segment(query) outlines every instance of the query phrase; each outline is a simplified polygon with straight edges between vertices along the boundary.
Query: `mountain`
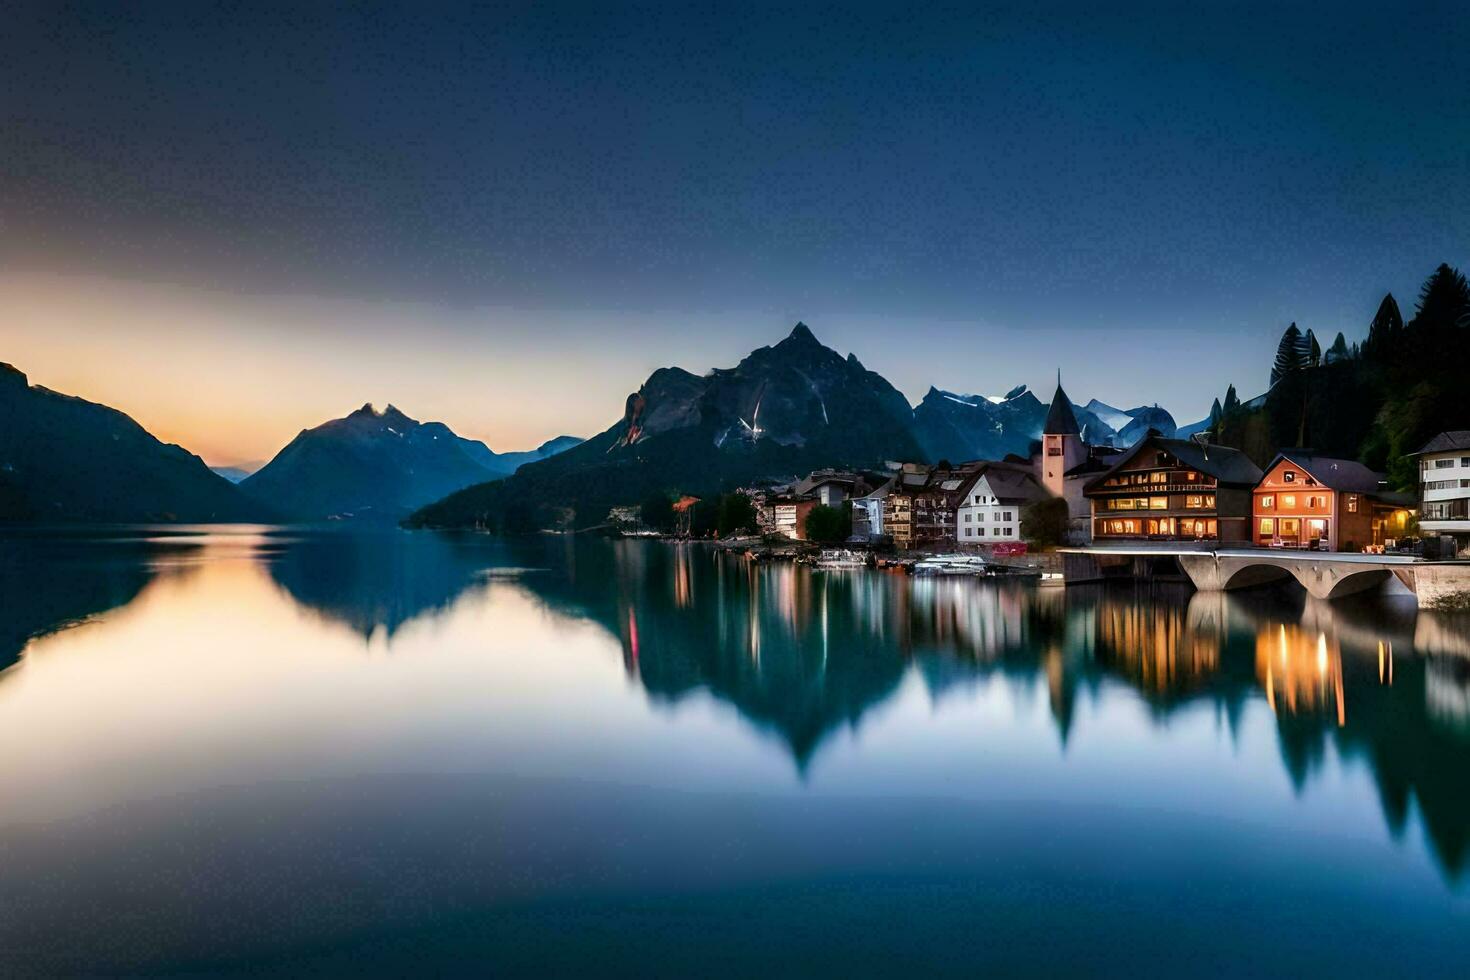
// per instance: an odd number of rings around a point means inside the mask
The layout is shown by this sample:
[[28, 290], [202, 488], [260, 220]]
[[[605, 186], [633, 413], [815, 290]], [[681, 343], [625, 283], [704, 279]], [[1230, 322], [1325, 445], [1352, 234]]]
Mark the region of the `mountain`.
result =
[[1093, 398], [1086, 405], [1082, 406], [1082, 410], [1095, 416], [1116, 431], [1123, 429], [1133, 420], [1130, 414]]
[[529, 458], [541, 459], [578, 440], [562, 436], [529, 453], [495, 454], [481, 442], [462, 438], [441, 422], [417, 422], [392, 405], [380, 413], [368, 404], [346, 416], [301, 432], [264, 467], [241, 482], [241, 490], [292, 518], [306, 520], [353, 519], [395, 522], [416, 508], [467, 486], [509, 474]]
[[1177, 431], [1177, 425], [1171, 414], [1156, 405], [1132, 409], [1127, 413], [1133, 420], [1118, 432], [1115, 444], [1121, 448], [1130, 447], [1145, 437], [1150, 430], [1156, 430], [1165, 438], [1174, 438]]
[[211, 471], [200, 458], [178, 446], [160, 442], [128, 416], [112, 408], [29, 384], [26, 375], [10, 365], [0, 364], [0, 520], [139, 523], [162, 521], [203, 522], [257, 521], [271, 518], [269, 509], [250, 499], [231, 483]]
[[542, 460], [579, 445], [583, 440], [578, 437], [563, 435], [546, 441], [535, 449], [528, 451], [497, 453], [478, 441], [461, 438], [461, 447], [486, 469], [498, 475], [510, 475], [526, 463]]
[[1028, 454], [1031, 441], [1040, 438], [1047, 407], [1025, 386], [1019, 386], [1000, 398], [957, 394], [931, 387], [913, 413], [915, 435], [927, 459], [931, 461], [945, 460], [1002, 459], [1007, 453]]
[[873, 466], [891, 459], [918, 459], [923, 453], [913, 433], [913, 412], [903, 395], [851, 355], [845, 358], [823, 344], [800, 322], [781, 343], [754, 351], [733, 368], [715, 370], [702, 377], [679, 368], [661, 368], [625, 400], [622, 418], [596, 437], [550, 459], [527, 464], [510, 478], [465, 490], [416, 513], [408, 522], [414, 526], [490, 526], [500, 529], [521, 529], [566, 521], [580, 527], [601, 524], [611, 506], [637, 503], [649, 493], [679, 491], [704, 496], [757, 481], [787, 479], [824, 465]]
[[265, 464], [262, 462], [252, 462], [229, 466], [210, 466], [211, 470], [232, 483], [238, 484], [260, 469]]

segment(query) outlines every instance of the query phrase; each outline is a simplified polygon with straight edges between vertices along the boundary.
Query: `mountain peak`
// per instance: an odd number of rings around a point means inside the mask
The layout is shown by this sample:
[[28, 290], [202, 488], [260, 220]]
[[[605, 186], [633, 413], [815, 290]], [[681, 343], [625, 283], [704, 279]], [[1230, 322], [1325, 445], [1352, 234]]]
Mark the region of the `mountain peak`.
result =
[[28, 387], [28, 378], [23, 372], [8, 363], [0, 362], [0, 384], [12, 384], [22, 388]]
[[805, 323], [799, 321], [779, 346], [789, 346], [818, 347], [822, 346], [810, 329]]

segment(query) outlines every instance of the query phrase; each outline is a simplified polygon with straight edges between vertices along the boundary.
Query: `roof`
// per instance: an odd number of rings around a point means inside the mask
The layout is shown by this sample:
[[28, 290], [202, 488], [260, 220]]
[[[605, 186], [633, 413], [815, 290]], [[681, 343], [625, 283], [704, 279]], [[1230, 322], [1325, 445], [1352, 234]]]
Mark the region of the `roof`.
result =
[[1146, 437], [1118, 458], [1113, 465], [1087, 484], [1083, 493], [1090, 493], [1146, 449], [1168, 452], [1187, 467], [1215, 478], [1219, 483], [1253, 487], [1261, 480], [1263, 473], [1242, 451], [1218, 445], [1201, 446], [1192, 440], [1166, 439], [1155, 434]]
[[1059, 383], [1054, 394], [1043, 428], [1043, 434], [1060, 435], [1080, 435], [1080, 430], [1070, 401]]
[[1003, 503], [1026, 503], [1047, 498], [1049, 494], [1028, 473], [1008, 468], [992, 467], [980, 475], [986, 480], [994, 496]]
[[1406, 455], [1415, 456], [1433, 453], [1464, 450], [1470, 449], [1470, 430], [1453, 430], [1439, 433], [1416, 452]]
[[1266, 468], [1267, 473], [1284, 459], [1297, 465], [1321, 485], [1333, 490], [1367, 494], [1374, 494], [1384, 489], [1385, 476], [1355, 461], [1318, 455], [1306, 450], [1283, 450]]

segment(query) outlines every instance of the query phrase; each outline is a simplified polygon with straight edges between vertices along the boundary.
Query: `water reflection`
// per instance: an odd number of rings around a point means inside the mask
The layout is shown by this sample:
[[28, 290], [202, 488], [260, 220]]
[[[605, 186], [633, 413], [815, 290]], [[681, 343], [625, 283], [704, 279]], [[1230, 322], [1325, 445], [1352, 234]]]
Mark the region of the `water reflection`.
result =
[[1233, 732], [1250, 703], [1263, 704], [1273, 713], [1281, 764], [1300, 793], [1335, 757], [1361, 763], [1371, 771], [1386, 821], [1395, 834], [1404, 834], [1417, 810], [1443, 870], [1453, 879], [1464, 874], [1470, 843], [1470, 628], [1465, 618], [1418, 613], [1401, 602], [1371, 598], [1331, 605], [1285, 594], [1201, 595], [1169, 590], [1046, 590], [954, 580], [916, 580], [875, 572], [828, 572], [743, 561], [695, 546], [550, 538], [500, 542], [478, 536], [356, 535], [262, 529], [230, 538], [136, 532], [105, 539], [8, 537], [0, 564], [0, 669], [14, 663], [37, 636], [131, 603], [161, 576], [189, 576], [209, 554], [227, 554], [260, 568], [296, 605], [367, 640], [380, 635], [388, 646], [410, 622], [444, 619], [500, 581], [561, 617], [597, 624], [620, 648], [623, 672], [654, 704], [671, 708], [699, 695], [734, 707], [744, 722], [773, 739], [805, 778], [838, 733], [855, 733], [912, 678], [935, 704], [967, 696], [994, 677], [1027, 687], [1044, 685], [1052, 726], [1063, 746], [1078, 738], [1079, 708], [1122, 692], [1139, 701], [1162, 729], [1177, 714], [1205, 705]]

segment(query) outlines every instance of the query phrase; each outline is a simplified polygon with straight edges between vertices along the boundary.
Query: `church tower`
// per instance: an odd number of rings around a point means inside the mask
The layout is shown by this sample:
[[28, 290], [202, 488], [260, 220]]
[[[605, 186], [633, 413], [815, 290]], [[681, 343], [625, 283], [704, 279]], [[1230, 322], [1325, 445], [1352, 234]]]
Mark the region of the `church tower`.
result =
[[1042, 439], [1042, 452], [1038, 468], [1043, 487], [1051, 494], [1058, 497], [1067, 497], [1065, 476], [1066, 472], [1086, 461], [1088, 449], [1082, 437], [1071, 403], [1062, 387], [1059, 371], [1057, 387], [1044, 424]]

